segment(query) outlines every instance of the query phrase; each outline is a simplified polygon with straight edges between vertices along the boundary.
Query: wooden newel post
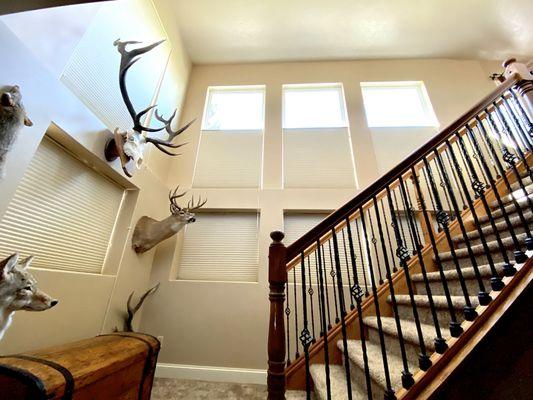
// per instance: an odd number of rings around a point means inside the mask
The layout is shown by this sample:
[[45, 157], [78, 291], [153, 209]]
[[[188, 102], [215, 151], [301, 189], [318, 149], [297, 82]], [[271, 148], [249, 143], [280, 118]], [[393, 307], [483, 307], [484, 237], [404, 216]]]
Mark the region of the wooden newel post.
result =
[[527, 65], [516, 61], [516, 59], [512, 58], [511, 59], [505, 60], [502, 65], [505, 69], [504, 76], [508, 77], [514, 73], [518, 73], [522, 79], [516, 84], [517, 94], [521, 102], [531, 118], [533, 118], [533, 75]]
[[269, 251], [269, 284], [270, 290], [269, 294], [270, 306], [269, 331], [268, 336], [268, 375], [267, 379], [268, 393], [268, 400], [285, 400], [285, 366], [286, 350], [285, 337], [284, 316], [285, 286], [287, 282], [286, 259], [286, 248], [282, 242], [285, 233], [278, 231], [274, 231], [270, 235], [273, 241], [270, 246]]

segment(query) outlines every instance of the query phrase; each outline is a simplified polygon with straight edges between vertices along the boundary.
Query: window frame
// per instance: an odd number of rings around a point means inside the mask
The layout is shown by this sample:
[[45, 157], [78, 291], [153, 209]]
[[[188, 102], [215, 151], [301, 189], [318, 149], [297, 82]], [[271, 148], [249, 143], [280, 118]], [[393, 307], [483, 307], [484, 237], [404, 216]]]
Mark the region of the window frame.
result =
[[[363, 106], [366, 122], [368, 128], [410, 128], [439, 127], [440, 125], [437, 118], [432, 104], [425, 85], [423, 81], [371, 81], [367, 82], [360, 82], [361, 94], [363, 102]], [[397, 123], [375, 123], [369, 120], [368, 105], [368, 100], [365, 99], [365, 89], [380, 88], [403, 88], [401, 87], [415, 88], [422, 108], [424, 113], [425, 120], [418, 123], [401, 124]]]

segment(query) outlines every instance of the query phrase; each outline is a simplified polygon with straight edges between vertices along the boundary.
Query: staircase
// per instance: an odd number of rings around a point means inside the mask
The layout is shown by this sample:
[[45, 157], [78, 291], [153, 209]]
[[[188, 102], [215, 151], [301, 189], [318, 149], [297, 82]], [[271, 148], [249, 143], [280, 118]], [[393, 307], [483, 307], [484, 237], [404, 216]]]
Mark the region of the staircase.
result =
[[270, 306], [268, 399], [365, 399], [426, 398], [445, 382], [448, 371], [459, 363], [530, 280], [533, 250], [533, 175], [531, 169], [533, 128], [526, 89], [533, 87], [532, 77], [520, 75], [510, 68], [507, 79], [493, 92], [406, 160], [295, 242], [285, 248], [282, 232], [273, 232], [269, 256]]

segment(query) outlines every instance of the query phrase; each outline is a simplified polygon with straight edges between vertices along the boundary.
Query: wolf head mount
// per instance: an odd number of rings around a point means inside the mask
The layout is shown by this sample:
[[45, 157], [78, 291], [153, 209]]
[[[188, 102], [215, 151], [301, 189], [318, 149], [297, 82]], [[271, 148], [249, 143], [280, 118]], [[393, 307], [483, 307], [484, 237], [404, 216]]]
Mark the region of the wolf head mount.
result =
[[178, 232], [186, 225], [196, 221], [195, 212], [206, 204], [207, 200], [202, 201], [201, 197], [196, 204], [193, 197], [189, 202], [186, 207], [182, 207], [177, 203], [178, 199], [184, 196], [186, 192], [178, 194], [178, 186], [174, 191], [170, 191], [169, 196], [171, 215], [162, 221], [158, 221], [146, 216], [141, 217], [137, 223], [133, 234], [132, 243], [133, 250], [138, 253], [143, 253], [149, 250], [162, 241], [172, 236]]
[[5, 174], [4, 169], [7, 155], [16, 139], [18, 132], [23, 125], [28, 126], [32, 126], [33, 124], [26, 114], [24, 107], [22, 103], [22, 98], [19, 86], [1, 86], [0, 89], [0, 180]]
[[16, 253], [0, 262], [0, 341], [11, 323], [13, 313], [20, 310], [31, 311], [44, 311], [56, 305], [59, 302], [37, 288], [37, 282], [28, 270], [29, 266], [33, 259], [33, 255], [21, 261], [19, 259], [19, 255]]
[[[157, 128], [146, 127], [140, 121], [148, 112], [157, 106], [150, 106], [139, 112], [136, 111], [129, 96], [126, 85], [126, 76], [128, 71], [139, 58], [144, 54], [161, 44], [164, 40], [159, 41], [143, 47], [127, 50], [126, 47], [130, 45], [135, 45], [141, 43], [136, 41], [120, 41], [118, 38], [114, 43], [121, 55], [121, 59], [119, 73], [119, 84], [122, 98], [133, 121], [133, 129], [124, 131], [119, 128], [115, 129], [113, 138], [106, 144], [105, 153], [106, 158], [109, 162], [119, 158], [124, 172], [129, 177], [133, 176], [128, 170], [126, 165], [131, 159], [137, 169], [141, 167], [144, 161], [144, 151], [147, 143], [151, 143], [159, 150], [164, 153], [171, 156], [175, 156], [179, 155], [168, 150], [171, 149], [176, 149], [184, 145], [171, 143], [175, 138], [189, 127], [195, 120], [191, 121], [183, 127], [173, 130], [171, 126], [176, 115], [176, 110], [167, 120], [155, 110], [155, 119], [164, 124]], [[146, 133], [163, 131], [161, 130], [165, 130], [168, 136], [167, 140], [163, 140], [146, 135]]]

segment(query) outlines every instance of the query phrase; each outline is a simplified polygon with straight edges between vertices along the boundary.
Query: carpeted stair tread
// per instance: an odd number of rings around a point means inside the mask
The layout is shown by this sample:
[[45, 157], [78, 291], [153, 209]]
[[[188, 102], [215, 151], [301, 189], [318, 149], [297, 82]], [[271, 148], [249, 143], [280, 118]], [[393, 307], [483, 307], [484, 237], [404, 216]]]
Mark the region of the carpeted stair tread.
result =
[[[368, 362], [369, 373], [373, 382], [378, 385], [384, 390], [386, 389], [386, 383], [383, 363], [383, 359], [380, 345], [366, 341], [366, 351]], [[392, 388], [397, 391], [401, 386], [401, 373], [403, 366], [401, 358], [387, 351], [387, 361]], [[362, 344], [360, 340], [347, 340], [348, 353], [351, 363], [359, 367], [360, 371], [355, 371], [352, 373], [360, 373], [364, 374], [364, 362]], [[343, 350], [343, 342], [338, 340], [337, 346], [342, 353]]]
[[[496, 227], [499, 232], [504, 232], [509, 230], [509, 226], [506, 222], [504, 218], [496, 222]], [[517, 228], [522, 227], [522, 220], [517, 214], [509, 218], [512, 227]], [[480, 238], [479, 229], [475, 229], [467, 232], [467, 238], [470, 240], [474, 240]], [[485, 236], [491, 235], [494, 231], [490, 222], [489, 224], [482, 226], [482, 231]], [[527, 211], [523, 213], [524, 218], [529, 224], [533, 223], [533, 211]], [[453, 237], [453, 241], [457, 244], [465, 242], [464, 236], [461, 234]]]
[[[344, 366], [331, 364], [330, 367], [330, 377], [331, 399], [340, 400], [348, 399], [346, 377]], [[323, 364], [312, 364], [310, 367], [310, 373], [313, 380], [315, 392], [315, 397], [320, 400], [327, 400], [327, 391], [325, 365]], [[363, 390], [351, 380], [352, 398], [353, 400], [366, 398], [366, 390]]]
[[[285, 396], [286, 400], [306, 400], [307, 398], [306, 393], [305, 391], [287, 390], [285, 394]], [[310, 398], [314, 400], [316, 398], [313, 393]]]
[[[476, 279], [475, 271], [473, 267], [469, 266], [470, 267], [462, 267], [461, 270], [464, 279]], [[459, 275], [455, 268], [451, 270], [445, 270], [444, 275], [446, 280], [459, 280]], [[491, 270], [489, 265], [482, 265], [477, 267], [482, 278], [483, 277], [491, 277]], [[437, 271], [435, 272], [429, 272], [426, 274], [429, 282], [441, 281], [441, 274]], [[422, 273], [416, 273], [411, 276], [411, 280], [414, 282], [424, 282], [424, 278]], [[495, 263], [496, 270], [500, 273], [503, 271], [503, 263]]]
[[[525, 179], [523, 179], [524, 186], [526, 193], [530, 194], [533, 193], [533, 183], [532, 185], [529, 178]], [[521, 187], [518, 182], [514, 182], [516, 183], [511, 184], [512, 193], [518, 192], [518, 194], [519, 194], [523, 193]], [[514, 202], [513, 201], [513, 194], [508, 194], [500, 197], [502, 201], [505, 204]], [[497, 200], [495, 200], [488, 204], [494, 208], [499, 207]]]
[[[504, 209], [506, 213], [510, 216], [516, 213], [516, 205], [512, 202], [505, 205]], [[521, 209], [528, 209], [529, 205], [528, 198], [522, 197], [516, 201]], [[492, 211], [491, 215], [494, 220], [504, 217], [501, 209], [497, 208]], [[480, 224], [484, 224], [489, 221], [489, 215], [481, 215], [477, 217], [480, 223]], [[533, 199], [533, 195], [528, 195], [529, 199]]]
[[[458, 259], [469, 257], [468, 248], [460, 248], [455, 250], [455, 253]], [[491, 253], [498, 252], [501, 250], [497, 241], [493, 240], [494, 241], [488, 241], [487, 245]], [[484, 248], [482, 244], [477, 244], [470, 247], [476, 256], [485, 254]], [[451, 251], [447, 251], [439, 253], [440, 260], [444, 262], [452, 260], [452, 255]], [[509, 249], [513, 247], [513, 242], [511, 236], [502, 237], [502, 242], [505, 248]], [[527, 237], [525, 233], [516, 235], [519, 242], [524, 244], [524, 241]]]
[[[432, 295], [433, 302], [437, 311], [442, 310], [448, 310], [448, 305], [447, 301], [446, 296], [442, 295]], [[464, 296], [450, 296], [450, 298], [453, 308], [457, 310], [462, 310], [466, 305], [466, 301]], [[429, 299], [427, 295], [414, 295], [414, 300], [415, 304], [419, 307], [430, 307]], [[396, 301], [398, 305], [411, 305], [411, 300], [409, 295], [395, 295]], [[470, 300], [474, 308], [478, 305], [478, 300], [476, 296], [472, 297], [471, 295]], [[391, 300], [390, 295], [387, 300], [390, 304]]]
[[[402, 335], [405, 341], [417, 346], [419, 345], [419, 341], [415, 323], [414, 321], [402, 319], [400, 322], [402, 331]], [[434, 351], [434, 344], [433, 339], [435, 336], [435, 329], [433, 326], [425, 324], [420, 324], [425, 346], [430, 350]], [[388, 335], [398, 337], [395, 319], [394, 317], [381, 317], [381, 321], [383, 332]], [[378, 330], [378, 322], [376, 316], [364, 317], [363, 321], [366, 326], [373, 329]]]

